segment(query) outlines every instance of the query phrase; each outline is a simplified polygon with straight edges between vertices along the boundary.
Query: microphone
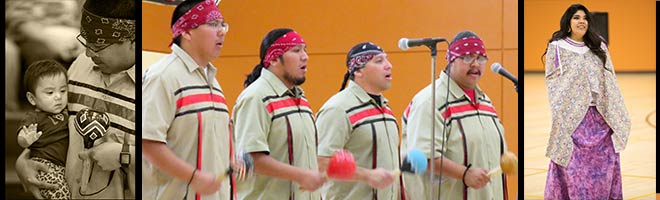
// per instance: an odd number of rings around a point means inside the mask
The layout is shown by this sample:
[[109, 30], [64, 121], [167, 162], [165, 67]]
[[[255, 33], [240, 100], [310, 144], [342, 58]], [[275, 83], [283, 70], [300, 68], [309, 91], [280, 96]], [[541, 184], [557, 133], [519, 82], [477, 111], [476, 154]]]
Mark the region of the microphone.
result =
[[491, 66], [491, 70], [495, 73], [497, 73], [505, 77], [510, 80], [517, 86], [518, 84], [518, 79], [512, 75], [505, 69], [504, 69], [500, 63], [493, 63]]
[[446, 39], [442, 38], [427, 38], [415, 39], [401, 38], [398, 42], [398, 47], [402, 50], [406, 50], [410, 48], [411, 47], [434, 44], [438, 42], [446, 41]]

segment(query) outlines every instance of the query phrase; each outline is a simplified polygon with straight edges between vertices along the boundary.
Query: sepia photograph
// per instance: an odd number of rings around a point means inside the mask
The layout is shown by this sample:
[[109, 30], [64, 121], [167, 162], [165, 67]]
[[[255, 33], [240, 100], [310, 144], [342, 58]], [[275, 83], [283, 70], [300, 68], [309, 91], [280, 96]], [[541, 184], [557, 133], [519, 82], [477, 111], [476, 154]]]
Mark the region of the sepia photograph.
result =
[[131, 0], [106, 1], [100, 0], [10, 0], [6, 2], [5, 54], [5, 199], [135, 199], [135, 165], [136, 146], [135, 135], [135, 113], [136, 76], [135, 72], [136, 38], [136, 2]]

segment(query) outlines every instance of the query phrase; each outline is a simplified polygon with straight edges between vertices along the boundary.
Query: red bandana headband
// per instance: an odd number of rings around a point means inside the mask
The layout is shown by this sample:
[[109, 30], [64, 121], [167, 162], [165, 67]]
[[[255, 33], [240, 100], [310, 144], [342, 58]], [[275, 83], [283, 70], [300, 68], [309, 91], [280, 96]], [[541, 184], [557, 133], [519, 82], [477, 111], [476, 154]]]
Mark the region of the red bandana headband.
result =
[[471, 37], [467, 37], [460, 39], [456, 40], [455, 42], [451, 44], [446, 54], [446, 58], [448, 62], [452, 62], [456, 58], [460, 56], [471, 54], [477, 54], [482, 56], [487, 57], [485, 47], [482, 40], [477, 37], [473, 36]]
[[196, 5], [191, 9], [179, 18], [172, 27], [173, 39], [180, 35], [184, 32], [190, 30], [210, 21], [223, 18], [218, 8], [213, 0], [206, 0]]
[[303, 39], [297, 32], [293, 31], [285, 34], [279, 38], [267, 49], [266, 54], [263, 61], [263, 65], [266, 69], [270, 66], [270, 62], [275, 60], [282, 55], [287, 51], [292, 48], [300, 44], [305, 44]]

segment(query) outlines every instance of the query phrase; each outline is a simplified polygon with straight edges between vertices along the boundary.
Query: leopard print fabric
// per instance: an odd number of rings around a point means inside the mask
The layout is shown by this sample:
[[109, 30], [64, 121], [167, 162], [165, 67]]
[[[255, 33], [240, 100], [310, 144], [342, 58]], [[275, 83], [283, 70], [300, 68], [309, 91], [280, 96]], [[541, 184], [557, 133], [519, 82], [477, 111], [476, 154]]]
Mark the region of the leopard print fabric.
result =
[[63, 166], [57, 165], [50, 161], [45, 159], [36, 157], [32, 157], [31, 160], [46, 164], [52, 172], [46, 173], [42, 171], [38, 171], [37, 178], [38, 180], [44, 182], [57, 185], [58, 189], [54, 190], [48, 189], [40, 189], [41, 194], [44, 198], [49, 199], [70, 199], [71, 197], [70, 191], [66, 181], [65, 180], [65, 167]]

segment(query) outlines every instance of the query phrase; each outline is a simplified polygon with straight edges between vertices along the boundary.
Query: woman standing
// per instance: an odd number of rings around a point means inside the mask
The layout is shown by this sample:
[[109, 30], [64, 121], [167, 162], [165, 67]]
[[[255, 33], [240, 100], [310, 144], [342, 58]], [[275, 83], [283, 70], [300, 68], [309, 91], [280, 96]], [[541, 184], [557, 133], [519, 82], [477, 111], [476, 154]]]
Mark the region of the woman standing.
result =
[[544, 195], [546, 199], [622, 199], [622, 190], [619, 152], [625, 148], [631, 124], [621, 93], [617, 85], [612, 62], [605, 42], [593, 30], [591, 24], [592, 16], [585, 6], [573, 3], [564, 13], [560, 22], [560, 30], [554, 32], [546, 50], [546, 69], [545, 74], [552, 115], [552, 124], [546, 156], [551, 158]]

